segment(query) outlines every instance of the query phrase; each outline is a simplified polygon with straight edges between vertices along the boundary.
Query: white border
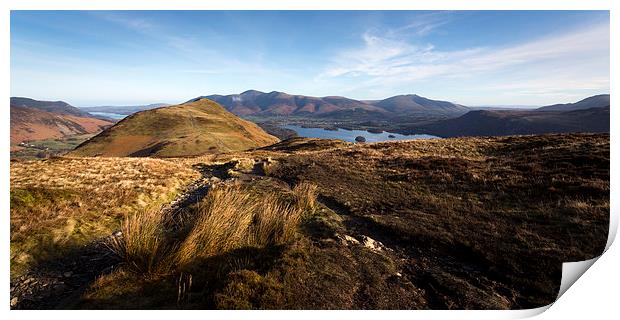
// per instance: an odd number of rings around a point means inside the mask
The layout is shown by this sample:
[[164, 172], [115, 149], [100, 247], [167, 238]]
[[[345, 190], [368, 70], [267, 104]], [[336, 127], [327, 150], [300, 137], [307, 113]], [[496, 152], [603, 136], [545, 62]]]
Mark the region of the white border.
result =
[[[611, 70], [618, 72], [617, 58], [620, 54], [618, 47], [619, 1], [607, 0], [563, 0], [523, 0], [519, 1], [495, 0], [435, 0], [431, 1], [365, 0], [347, 1], [287, 0], [232, 0], [226, 1], [172, 0], [88, 0], [2, 0], [0, 4], [0, 25], [2, 29], [0, 36], [2, 62], [5, 66], [0, 70], [10, 70], [9, 35], [10, 10], [206, 10], [221, 10], [242, 9], [265, 10], [275, 9], [284, 10], [414, 10], [611, 10]], [[10, 95], [10, 73], [5, 71], [0, 78], [0, 88], [5, 104], [2, 110], [4, 116], [0, 118], [5, 138], [0, 140], [3, 149], [2, 160], [4, 167], [0, 202], [3, 206], [2, 250], [0, 274], [4, 275], [0, 292], [0, 300], [4, 302], [2, 319], [34, 319], [57, 316], [63, 319], [77, 318], [104, 319], [134, 316], [165, 319], [178, 315], [185, 317], [201, 317], [209, 316], [236, 319], [246, 319], [250, 317], [315, 319], [319, 317], [354, 319], [374, 319], [381, 317], [408, 319], [412, 317], [427, 319], [478, 319], [521, 318], [535, 315], [547, 310], [549, 306], [533, 310], [513, 311], [340, 311], [267, 311], [263, 312], [195, 311], [62, 311], [42, 313], [35, 311], [9, 311], [9, 251], [9, 198], [9, 111], [7, 103]], [[618, 219], [616, 207], [618, 191], [612, 190], [611, 198], [612, 220], [610, 227], [610, 237], [607, 245], [609, 249], [583, 278], [562, 296], [541, 318], [556, 319], [576, 316], [585, 317], [616, 314], [619, 256], [617, 246], [609, 248], [616, 234]], [[612, 107], [611, 118], [611, 130], [612, 142], [617, 135], [618, 113]], [[611, 72], [612, 101], [617, 93], [617, 77]], [[611, 166], [611, 185], [618, 181], [613, 160]], [[617, 159], [618, 153], [612, 143], [612, 159]]]

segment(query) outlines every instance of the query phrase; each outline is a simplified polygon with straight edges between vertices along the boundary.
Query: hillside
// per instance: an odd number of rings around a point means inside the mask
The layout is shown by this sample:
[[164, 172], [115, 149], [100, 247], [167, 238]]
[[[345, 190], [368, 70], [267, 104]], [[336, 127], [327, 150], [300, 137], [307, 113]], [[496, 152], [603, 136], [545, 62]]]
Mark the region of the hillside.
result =
[[316, 97], [289, 94], [275, 91], [268, 93], [253, 90], [249, 90], [240, 94], [226, 95], [216, 95], [202, 96], [195, 99], [207, 98], [222, 105], [228, 110], [238, 115], [291, 116], [314, 116], [340, 118], [365, 116], [372, 118], [383, 118], [393, 116], [398, 116], [404, 113], [415, 113], [460, 114], [467, 111], [466, 107], [448, 102], [432, 100], [415, 95], [408, 95], [398, 96], [378, 101], [361, 101], [338, 96]]
[[22, 97], [10, 97], [10, 105], [18, 107], [26, 107], [59, 114], [76, 116], [83, 117], [93, 117], [86, 112], [79, 109], [63, 101], [46, 101], [36, 100], [28, 98]]
[[[542, 110], [477, 110], [471, 111], [457, 118], [442, 120], [407, 128], [396, 130], [402, 133], [425, 133], [445, 137], [468, 136], [500, 136], [522, 134], [564, 133], [575, 132], [610, 132], [610, 105], [585, 109], [579, 109], [584, 105], [582, 101], [574, 105], [579, 105], [577, 109], [570, 107], [566, 110], [558, 111]], [[589, 101], [596, 101], [600, 98], [592, 97], [596, 99]]]
[[111, 122], [104, 120], [95, 118], [85, 113], [76, 112], [70, 105], [59, 104], [57, 109], [53, 106], [47, 104], [42, 106], [34, 104], [37, 107], [23, 106], [23, 104], [15, 105], [10, 105], [10, 140], [13, 149], [20, 142], [57, 138], [61, 138], [69, 136], [99, 132], [112, 124]]
[[278, 141], [278, 139], [266, 133], [255, 124], [241, 119], [232, 114], [216, 103], [206, 99], [196, 101], [178, 105], [142, 111], [129, 116], [103, 132], [82, 144], [69, 154], [73, 156], [101, 156], [110, 157], [125, 156], [144, 157], [148, 156], [157, 157], [193, 156], [209, 153], [237, 151], [268, 145]]
[[387, 111], [394, 113], [402, 114], [418, 112], [419, 113], [433, 113], [456, 114], [464, 114], [470, 109], [461, 105], [445, 101], [432, 100], [413, 94], [415, 95], [400, 95], [378, 101], [373, 101], [372, 104], [382, 108]]
[[602, 94], [590, 97], [589, 97], [575, 103], [562, 104], [558, 104], [547, 106], [542, 107], [537, 109], [539, 111], [567, 111], [582, 110], [594, 108], [604, 108], [610, 106], [610, 94]]
[[267, 93], [254, 90], [249, 90], [240, 94], [221, 96], [223, 95], [215, 95], [203, 96], [196, 99], [207, 98], [224, 106], [228, 110], [238, 115], [301, 115], [324, 114], [336, 111], [360, 109], [375, 111], [383, 111], [378, 108], [359, 101], [342, 97], [314, 97], [299, 95], [291, 95], [286, 93], [274, 91]]
[[539, 308], [556, 300], [563, 262], [590, 259], [603, 253], [609, 228], [610, 144], [609, 134], [563, 134], [553, 135], [439, 139], [365, 144], [354, 144], [333, 140], [295, 138], [254, 150], [181, 159], [71, 158], [11, 163], [11, 306], [15, 309], [507, 309]]

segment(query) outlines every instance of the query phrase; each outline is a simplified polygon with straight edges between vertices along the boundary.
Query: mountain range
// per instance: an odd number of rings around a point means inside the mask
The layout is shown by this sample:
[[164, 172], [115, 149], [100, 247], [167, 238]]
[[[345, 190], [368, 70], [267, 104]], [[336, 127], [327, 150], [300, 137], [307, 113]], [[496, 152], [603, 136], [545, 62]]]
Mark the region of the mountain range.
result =
[[[351, 119], [351, 115], [361, 115], [361, 119], [378, 119], [376, 128], [405, 134], [422, 133], [444, 137], [463, 136], [491, 136], [572, 132], [610, 132], [610, 95], [597, 95], [574, 103], [550, 105], [531, 110], [472, 110], [467, 107], [449, 102], [429, 99], [416, 95], [402, 95], [375, 101], [360, 101], [337, 96], [313, 97], [274, 92], [266, 93], [250, 90], [237, 95], [214, 95], [192, 99], [184, 104], [168, 107], [164, 104], [140, 106], [102, 107], [80, 109], [62, 101], [42, 101], [20, 97], [11, 97], [11, 146], [16, 147], [20, 142], [56, 138], [88, 133], [97, 133], [111, 126], [114, 121], [95, 117], [84, 110], [129, 113], [135, 110], [149, 109], [137, 112], [82, 145], [75, 151], [73, 155], [140, 156], [164, 156], [193, 155], [261, 146], [277, 140], [253, 123], [241, 119], [233, 115], [272, 116], [276, 115], [283, 119], [292, 116], [303, 116], [326, 120]], [[432, 116], [419, 120], [410, 116], [420, 113]], [[352, 124], [374, 123], [357, 121]]]
[[442, 120], [400, 130], [403, 133], [426, 133], [443, 137], [466, 136], [497, 136], [527, 134], [562, 133], [573, 132], [610, 132], [610, 94], [590, 97], [574, 103], [545, 106], [534, 110], [477, 110], [471, 111], [460, 117]]
[[469, 109], [464, 106], [445, 101], [433, 100], [416, 95], [400, 95], [381, 100], [372, 100], [362, 101], [339, 96], [316, 97], [300, 95], [293, 95], [282, 92], [274, 91], [267, 93], [255, 90], [249, 90], [240, 94], [200, 96], [190, 101], [206, 98], [220, 104], [233, 113], [242, 116], [253, 115], [262, 116], [317, 116], [326, 117], [333, 116], [340, 117], [350, 113], [362, 113], [372, 115], [376, 117], [391, 117], [404, 114], [419, 113], [444, 114], [458, 115], [466, 113]]

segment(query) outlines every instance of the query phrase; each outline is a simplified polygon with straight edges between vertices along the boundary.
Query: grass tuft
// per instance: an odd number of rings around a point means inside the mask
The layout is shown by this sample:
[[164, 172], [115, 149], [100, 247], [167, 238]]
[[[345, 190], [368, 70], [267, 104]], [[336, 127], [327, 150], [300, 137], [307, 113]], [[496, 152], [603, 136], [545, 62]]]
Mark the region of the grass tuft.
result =
[[167, 242], [164, 233], [164, 215], [159, 212], [144, 210], [125, 219], [122, 225], [122, 236], [114, 237], [110, 242], [110, 246], [113, 251], [126, 262], [130, 270], [149, 275], [158, 275], [167, 274], [172, 270], [171, 265], [170, 255], [172, 248]]
[[[213, 189], [203, 200], [191, 208], [190, 217], [184, 221], [185, 227], [177, 230], [176, 234], [166, 233], [166, 219], [160, 211], [145, 211], [127, 218], [123, 224], [123, 235], [112, 242], [111, 247], [126, 263], [135, 272], [148, 275], [165, 274], [179, 270], [195, 261], [211, 257], [244, 247], [265, 248], [271, 246], [286, 244], [294, 240], [297, 228], [302, 218], [316, 209], [316, 187], [309, 185], [303, 185], [293, 191], [295, 201], [287, 201], [285, 197], [273, 192], [258, 197], [248, 189], [237, 186], [226, 186]], [[176, 241], [165, 239], [177, 239]]]

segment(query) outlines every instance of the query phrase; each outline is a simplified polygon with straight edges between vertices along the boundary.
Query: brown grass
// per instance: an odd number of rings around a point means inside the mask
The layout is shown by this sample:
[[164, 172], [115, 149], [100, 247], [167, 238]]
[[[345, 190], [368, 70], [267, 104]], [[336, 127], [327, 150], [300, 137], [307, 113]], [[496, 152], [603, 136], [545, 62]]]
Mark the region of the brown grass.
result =
[[[505, 297], [512, 307], [535, 307], [552, 301], [557, 294], [562, 261], [575, 261], [589, 259], [602, 253], [607, 237], [609, 213], [609, 136], [600, 134], [574, 134], [485, 138], [466, 138], [365, 144], [321, 151], [308, 151], [274, 158], [278, 163], [269, 176], [290, 182], [307, 181], [318, 186], [322, 195], [338, 205], [342, 212], [357, 217], [367, 225], [372, 237], [386, 238], [404, 247], [420, 250], [432, 257], [424, 265], [412, 263], [411, 268], [423, 274], [433, 271], [423, 283], [434, 281], [435, 296], [446, 296], [443, 307], [478, 308], [480, 302], [466, 296], [474, 296], [479, 289], [467, 273], [462, 274], [462, 266], [466, 265], [489, 277], [484, 281], [502, 283], [515, 292]], [[485, 295], [495, 290], [492, 285], [483, 285]]]
[[154, 274], [166, 274], [175, 268], [179, 270], [195, 261], [215, 256], [236, 249], [247, 247], [263, 248], [288, 243], [294, 239], [297, 227], [303, 216], [312, 213], [307, 211], [316, 208], [316, 187], [304, 185], [293, 192], [295, 201], [290, 203], [280, 195], [273, 193], [257, 196], [247, 189], [234, 185], [218, 187], [212, 190], [205, 199], [192, 207], [188, 220], [181, 222], [185, 225], [174, 235], [168, 234], [169, 238], [183, 239], [176, 242], [167, 242], [165, 236], [167, 229], [166, 218], [159, 212], [145, 212], [126, 218], [123, 227], [123, 235], [121, 240], [114, 240], [112, 247], [132, 270], [149, 275]]
[[296, 202], [298, 207], [303, 208], [304, 212], [309, 213], [313, 213], [317, 210], [318, 204], [317, 200], [318, 190], [317, 185], [306, 182], [302, 182], [295, 185], [292, 191]]
[[154, 275], [168, 274], [172, 268], [170, 256], [171, 248], [167, 241], [165, 234], [164, 226], [165, 216], [160, 212], [154, 211], [143, 210], [124, 219], [122, 226], [122, 235], [118, 237], [114, 237], [110, 242], [111, 249], [115, 251], [117, 255], [126, 262], [129, 269], [141, 274]]
[[75, 247], [108, 235], [119, 228], [123, 217], [134, 212], [156, 208], [172, 199], [181, 187], [200, 175], [195, 171], [168, 161], [149, 159], [83, 159], [55, 158], [43, 161], [20, 161], [11, 163], [11, 274], [16, 275], [27, 270], [39, 261], [54, 258]]

